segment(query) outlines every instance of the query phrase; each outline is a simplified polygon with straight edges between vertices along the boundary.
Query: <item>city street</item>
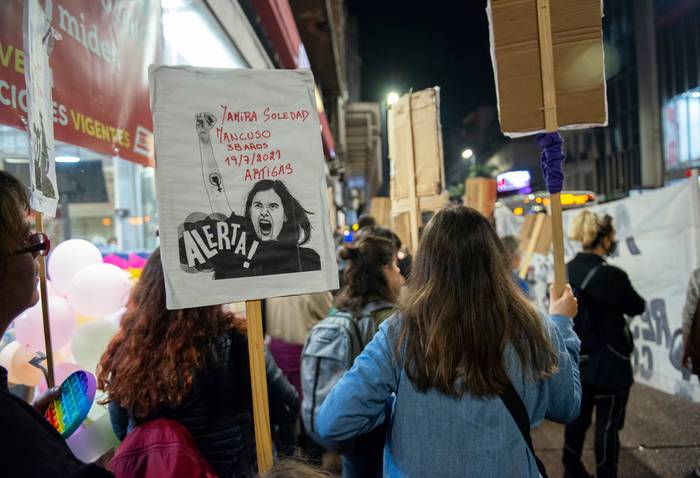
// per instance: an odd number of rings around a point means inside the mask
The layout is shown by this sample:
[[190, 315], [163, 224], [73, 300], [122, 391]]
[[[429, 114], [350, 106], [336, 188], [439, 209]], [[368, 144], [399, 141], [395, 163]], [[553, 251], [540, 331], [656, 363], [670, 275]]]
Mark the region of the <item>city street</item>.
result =
[[[625, 427], [621, 433], [621, 449], [618, 478], [675, 478], [684, 477], [696, 466], [700, 466], [700, 404], [677, 398], [643, 385], [634, 385], [632, 390], [628, 407]], [[533, 440], [539, 457], [545, 464], [550, 477], [561, 477], [563, 472], [561, 461], [563, 442], [563, 426], [550, 422], [546, 422], [533, 433]], [[594, 462], [593, 423], [589, 430], [584, 450], [584, 462], [589, 472], [594, 472]]]

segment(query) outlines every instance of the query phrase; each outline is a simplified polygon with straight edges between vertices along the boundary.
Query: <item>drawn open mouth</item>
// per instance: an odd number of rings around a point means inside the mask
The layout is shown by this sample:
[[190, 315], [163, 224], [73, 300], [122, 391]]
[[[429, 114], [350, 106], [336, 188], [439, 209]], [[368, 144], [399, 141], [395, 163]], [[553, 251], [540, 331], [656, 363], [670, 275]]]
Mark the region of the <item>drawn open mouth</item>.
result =
[[259, 226], [261, 234], [265, 236], [269, 236], [271, 234], [272, 230], [272, 223], [271, 221], [267, 219], [261, 218], [259, 221]]

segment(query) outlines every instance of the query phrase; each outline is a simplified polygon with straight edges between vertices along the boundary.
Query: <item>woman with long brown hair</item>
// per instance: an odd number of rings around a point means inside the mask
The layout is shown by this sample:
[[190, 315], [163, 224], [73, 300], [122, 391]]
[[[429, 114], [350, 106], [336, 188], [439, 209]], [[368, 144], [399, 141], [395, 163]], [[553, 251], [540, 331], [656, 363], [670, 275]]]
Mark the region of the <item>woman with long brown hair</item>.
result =
[[[253, 470], [252, 402], [246, 336], [237, 329], [233, 315], [224, 313], [220, 305], [176, 310], [166, 310], [164, 279], [160, 253], [157, 249], [147, 263], [131, 297], [119, 331], [111, 341], [101, 359], [98, 369], [98, 388], [107, 391], [113, 428], [120, 440], [136, 425], [157, 418], [166, 418], [178, 421], [188, 429], [201, 453], [219, 476], [249, 476]], [[268, 353], [267, 362], [271, 419], [273, 424], [293, 421], [296, 414], [298, 398], [295, 390], [286, 380]]]
[[[531, 424], [535, 425], [545, 418], [563, 422], [573, 420], [579, 413], [580, 387], [577, 363], [579, 342], [572, 329], [571, 318], [576, 314], [576, 301], [568, 287], [560, 298], [552, 289], [551, 318], [539, 314], [512, 280], [507, 253], [485, 216], [469, 208], [457, 207], [439, 211], [426, 227], [420, 242], [406, 292], [398, 313], [389, 318], [322, 404], [317, 421], [318, 432], [329, 440], [345, 440], [371, 430], [387, 416], [389, 420], [384, 457], [384, 476], [450, 476], [509, 477], [538, 476], [538, 468], [524, 438]], [[506, 406], [506, 396], [511, 389], [524, 406], [530, 421], [522, 434]]]

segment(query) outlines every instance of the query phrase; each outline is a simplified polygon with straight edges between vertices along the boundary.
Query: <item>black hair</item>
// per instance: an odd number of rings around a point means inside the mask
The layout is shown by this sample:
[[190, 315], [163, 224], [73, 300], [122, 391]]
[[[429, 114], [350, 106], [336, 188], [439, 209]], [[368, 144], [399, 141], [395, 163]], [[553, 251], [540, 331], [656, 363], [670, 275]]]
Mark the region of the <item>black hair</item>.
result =
[[308, 215], [312, 213], [303, 208], [299, 201], [293, 197], [284, 183], [279, 180], [269, 180], [265, 179], [257, 182], [248, 194], [245, 207], [245, 217], [250, 220], [250, 210], [254, 196], [259, 192], [268, 190], [272, 190], [281, 198], [283, 209], [287, 219], [284, 224], [280, 233], [279, 238], [279, 242], [292, 242], [298, 245], [303, 245], [309, 242], [312, 228], [309, 220]]

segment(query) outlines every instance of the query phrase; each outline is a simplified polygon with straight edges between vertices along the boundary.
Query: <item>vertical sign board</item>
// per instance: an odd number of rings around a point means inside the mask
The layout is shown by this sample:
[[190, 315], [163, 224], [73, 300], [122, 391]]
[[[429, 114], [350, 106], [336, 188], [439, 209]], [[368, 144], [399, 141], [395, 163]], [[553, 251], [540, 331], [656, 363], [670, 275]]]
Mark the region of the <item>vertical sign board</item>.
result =
[[314, 78], [309, 70], [232, 70], [159, 66], [150, 69], [151, 100], [155, 128], [156, 174], [161, 246], [166, 287], [166, 306], [173, 309], [246, 301], [249, 352], [255, 431], [259, 470], [264, 473], [272, 464], [272, 456], [260, 302], [254, 299], [318, 292], [339, 288], [323, 163], [324, 159], [314, 92]]
[[[489, 17], [492, 61], [496, 80], [499, 116], [502, 131], [508, 136], [515, 137], [544, 132], [554, 132], [560, 129], [576, 129], [607, 125], [607, 111], [602, 30], [603, 0], [489, 0], [487, 11]], [[560, 194], [563, 175], [561, 164], [555, 161], [556, 167], [548, 166], [545, 176], [551, 200], [552, 235], [555, 260], [555, 287], [562, 293], [565, 281], [564, 251]], [[562, 159], [556, 146], [543, 155], [543, 166], [556, 158]], [[542, 141], [552, 141], [551, 137], [545, 137]]]
[[328, 209], [319, 123], [315, 105], [312, 73], [306, 70], [229, 70], [163, 66], [151, 68], [152, 106], [156, 131], [157, 166], [156, 171], [161, 244], [167, 290], [167, 307], [174, 309], [323, 291], [338, 288], [338, 279]]
[[[579, 129], [607, 125], [607, 111], [602, 32], [603, 5], [601, 0], [558, 0], [549, 2], [551, 26], [551, 41], [554, 66], [555, 102], [558, 129]], [[538, 0], [490, 0], [487, 9], [490, 26], [492, 64], [496, 80], [499, 117], [503, 134], [512, 137], [523, 136], [545, 131], [543, 81], [538, 22]]]
[[25, 4], [24, 15], [24, 47], [25, 79], [27, 87], [27, 127], [30, 139], [29, 164], [30, 173], [31, 205], [33, 210], [54, 218], [58, 200], [58, 192], [55, 167], [55, 150], [53, 126], [53, 110], [51, 84], [51, 71], [49, 67], [49, 56], [56, 34], [52, 28], [46, 15], [38, 0], [30, 0]]

